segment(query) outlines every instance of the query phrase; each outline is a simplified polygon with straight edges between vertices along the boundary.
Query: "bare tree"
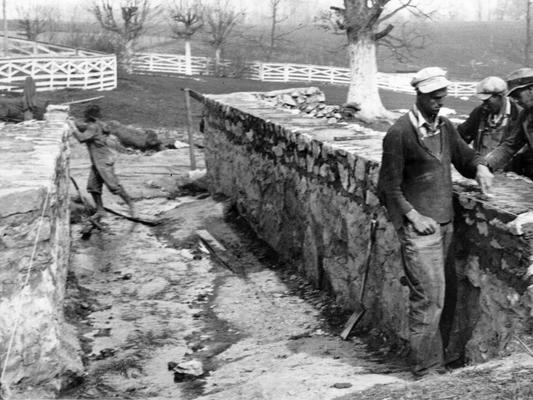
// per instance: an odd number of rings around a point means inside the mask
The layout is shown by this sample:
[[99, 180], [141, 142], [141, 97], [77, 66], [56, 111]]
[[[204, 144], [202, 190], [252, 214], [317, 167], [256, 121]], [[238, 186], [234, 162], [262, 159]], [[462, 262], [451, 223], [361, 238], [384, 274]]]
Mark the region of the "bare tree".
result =
[[[497, 5], [497, 18], [500, 20], [509, 20], [514, 22], [524, 20], [525, 24], [525, 36], [518, 38], [514, 38], [501, 46], [493, 46], [495, 51], [505, 58], [528, 67], [531, 63], [532, 39], [532, 16], [533, 0], [516, 0], [512, 1], [504, 0], [500, 0]], [[500, 47], [504, 47], [505, 51], [498, 51]]]
[[382, 117], [390, 117], [390, 113], [384, 108], [379, 95], [377, 80], [376, 43], [389, 35], [394, 28], [392, 20], [399, 12], [403, 10], [415, 16], [429, 17], [417, 7], [414, 0], [399, 0], [393, 3], [396, 7], [385, 9], [390, 0], [344, 0], [344, 8], [331, 7], [335, 15], [333, 22], [337, 29], [345, 31], [348, 39], [348, 50], [351, 73], [351, 80], [347, 98], [347, 102], [356, 103], [362, 108], [358, 115], [364, 119], [371, 120]]
[[[412, 59], [417, 57], [415, 51], [425, 48], [426, 42], [429, 36], [428, 33], [422, 31], [416, 26], [408, 21], [397, 22], [398, 27], [376, 42], [376, 51], [383, 50], [387, 56], [392, 56], [399, 62], [404, 63], [412, 61]], [[336, 35], [345, 35], [345, 30], [343, 20], [339, 17], [338, 13], [331, 10], [322, 10], [314, 19], [315, 25]]]
[[192, 75], [191, 58], [191, 44], [190, 46], [191, 37], [199, 30], [203, 27], [203, 8], [200, 1], [190, 0], [179, 0], [179, 2], [174, 2], [169, 11], [171, 22], [172, 20], [171, 28], [173, 36], [179, 38], [183, 38], [185, 42], [186, 70], [186, 75]]
[[280, 25], [289, 19], [289, 15], [282, 16], [280, 7], [285, 0], [269, 0], [270, 14], [270, 26], [268, 43], [267, 54], [267, 60], [270, 61], [274, 52], [279, 45], [283, 43], [289, 43], [288, 37], [293, 33], [303, 28], [304, 24], [299, 24], [289, 29], [282, 30]]
[[37, 40], [39, 35], [48, 31], [52, 33], [53, 28], [55, 27], [58, 16], [58, 11], [53, 7], [38, 5], [31, 5], [26, 7], [17, 7], [17, 11], [19, 18], [17, 21], [17, 28], [20, 29], [25, 38], [29, 40]]
[[220, 62], [223, 50], [234, 28], [240, 21], [244, 15], [244, 11], [239, 11], [233, 8], [229, 4], [229, 0], [217, 0], [213, 5], [206, 7], [205, 12], [206, 30], [209, 37], [208, 42], [215, 50], [215, 72], [219, 74], [220, 66]]
[[283, 0], [269, 0], [270, 9], [271, 13], [270, 24], [269, 45], [267, 53], [267, 60], [270, 61], [275, 47], [277, 43], [281, 38], [281, 37], [277, 35], [278, 25], [288, 19], [288, 16], [279, 16], [280, 9], [279, 8]]
[[91, 11], [101, 25], [103, 29], [115, 33], [120, 40], [122, 60], [124, 66], [127, 72], [132, 73], [132, 61], [135, 42], [142, 34], [144, 29], [144, 25], [150, 11], [150, 0], [123, 0], [119, 6], [120, 14], [122, 20], [120, 23], [115, 16], [115, 10], [110, 0], [101, 0], [100, 3], [92, 3]]
[[524, 48], [524, 65], [529, 67], [530, 63], [531, 41], [532, 40], [531, 36], [531, 32], [532, 4], [532, 0], [527, 0], [526, 11], [526, 32]]

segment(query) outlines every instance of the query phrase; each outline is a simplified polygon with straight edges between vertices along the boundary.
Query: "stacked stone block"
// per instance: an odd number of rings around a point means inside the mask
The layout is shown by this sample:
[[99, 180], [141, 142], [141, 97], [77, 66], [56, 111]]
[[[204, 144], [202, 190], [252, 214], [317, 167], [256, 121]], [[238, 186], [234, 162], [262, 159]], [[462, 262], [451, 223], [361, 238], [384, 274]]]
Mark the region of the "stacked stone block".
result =
[[[360, 327], [380, 334], [392, 344], [402, 344], [408, 338], [408, 289], [400, 284], [403, 274], [398, 242], [394, 230], [378, 200], [376, 190], [383, 134], [360, 131], [357, 125], [344, 125], [333, 126], [325, 121], [280, 110], [256, 94], [241, 93], [232, 95], [208, 96], [204, 99], [204, 122], [206, 137], [206, 161], [211, 191], [228, 195], [259, 236], [281, 255], [285, 261], [294, 265], [318, 287], [329, 290], [346, 309], [351, 309], [359, 293], [371, 219], [377, 219], [379, 223], [376, 249], [372, 260], [365, 304], [369, 309]], [[494, 199], [483, 199], [472, 181], [458, 179], [455, 186], [457, 274], [459, 278], [459, 304], [454, 331], [459, 340], [455, 347], [466, 351], [467, 360], [480, 361], [515, 350], [514, 335], [527, 335], [531, 326], [532, 287], [528, 290], [527, 272], [532, 254], [530, 240], [510, 229], [509, 224], [533, 204], [527, 196], [516, 195], [510, 200], [509, 191], [533, 192], [533, 183], [497, 177]], [[337, 142], [332, 139], [339, 136], [355, 137], [351, 141]]]
[[63, 312], [70, 241], [68, 187], [69, 183], [68, 162], [69, 154], [67, 137], [66, 112], [52, 112], [47, 113], [48, 121], [36, 121], [15, 125], [6, 125], [0, 129], [0, 281], [0, 367], [7, 366], [1, 383], [3, 391], [30, 397], [31, 390], [37, 390], [36, 396], [46, 397], [56, 395], [61, 388], [68, 384], [70, 379], [82, 371], [77, 341], [71, 328], [64, 323]]

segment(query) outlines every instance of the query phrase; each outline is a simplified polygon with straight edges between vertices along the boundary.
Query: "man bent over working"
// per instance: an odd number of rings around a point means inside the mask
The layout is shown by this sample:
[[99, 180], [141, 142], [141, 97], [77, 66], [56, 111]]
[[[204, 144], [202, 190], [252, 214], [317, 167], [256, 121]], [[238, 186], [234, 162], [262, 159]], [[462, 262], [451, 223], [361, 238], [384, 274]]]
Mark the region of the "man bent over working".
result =
[[87, 185], [87, 190], [92, 196], [97, 207], [97, 211], [93, 218], [98, 222], [105, 213], [102, 198], [102, 191], [104, 183], [110, 192], [121, 197], [129, 207], [132, 217], [135, 213], [132, 201], [120, 183], [114, 172], [114, 166], [115, 158], [113, 153], [107, 143], [107, 136], [109, 133], [104, 123], [100, 122], [101, 114], [100, 107], [96, 105], [92, 105], [87, 107], [84, 113], [84, 122], [75, 122], [71, 120], [68, 121], [74, 135], [79, 142], [86, 143], [92, 163]]

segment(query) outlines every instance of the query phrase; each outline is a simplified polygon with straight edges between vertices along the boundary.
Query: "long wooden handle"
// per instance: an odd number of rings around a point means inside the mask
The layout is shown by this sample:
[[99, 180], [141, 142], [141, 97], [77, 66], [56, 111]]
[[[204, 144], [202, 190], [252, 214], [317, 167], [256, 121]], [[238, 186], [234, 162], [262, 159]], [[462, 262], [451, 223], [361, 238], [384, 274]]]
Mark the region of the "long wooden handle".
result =
[[374, 246], [377, 228], [378, 223], [376, 219], [372, 219], [370, 227], [370, 235], [369, 240], [367, 246], [367, 250], [363, 274], [363, 279], [362, 281], [359, 300], [362, 305], [363, 301], [365, 291], [369, 268], [370, 267], [372, 251]]

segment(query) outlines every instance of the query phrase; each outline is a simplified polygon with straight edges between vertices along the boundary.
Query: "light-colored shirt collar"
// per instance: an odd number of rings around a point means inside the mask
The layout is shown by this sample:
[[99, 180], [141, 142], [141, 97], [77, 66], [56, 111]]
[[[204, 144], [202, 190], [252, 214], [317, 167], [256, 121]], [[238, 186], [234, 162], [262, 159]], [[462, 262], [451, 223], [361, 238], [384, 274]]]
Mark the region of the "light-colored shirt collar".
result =
[[440, 119], [439, 113], [437, 115], [432, 123], [428, 122], [422, 114], [415, 103], [412, 108], [409, 112], [409, 117], [412, 124], [419, 134], [421, 138], [423, 138], [436, 135], [440, 133], [439, 125]]
[[488, 119], [491, 124], [500, 124], [505, 125], [508, 119], [511, 114], [511, 104], [510, 100], [506, 97], [503, 97], [503, 101], [504, 103], [497, 114], [492, 114], [488, 115]]

